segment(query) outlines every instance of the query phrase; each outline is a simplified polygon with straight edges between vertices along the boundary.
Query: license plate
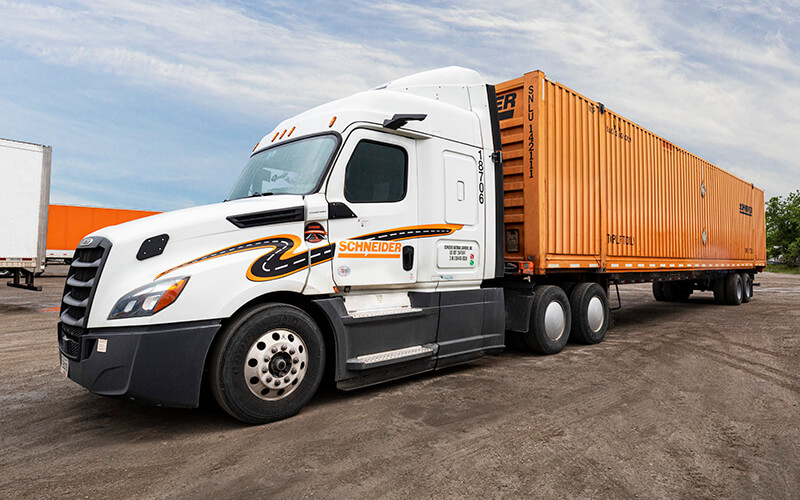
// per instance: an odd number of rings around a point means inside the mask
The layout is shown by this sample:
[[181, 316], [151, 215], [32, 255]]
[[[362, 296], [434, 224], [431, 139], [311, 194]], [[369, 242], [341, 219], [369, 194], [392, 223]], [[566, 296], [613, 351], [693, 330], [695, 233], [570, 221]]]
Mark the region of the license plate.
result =
[[69, 362], [67, 358], [60, 354], [59, 356], [60, 358], [60, 370], [61, 374], [65, 377], [68, 377], [69, 369]]

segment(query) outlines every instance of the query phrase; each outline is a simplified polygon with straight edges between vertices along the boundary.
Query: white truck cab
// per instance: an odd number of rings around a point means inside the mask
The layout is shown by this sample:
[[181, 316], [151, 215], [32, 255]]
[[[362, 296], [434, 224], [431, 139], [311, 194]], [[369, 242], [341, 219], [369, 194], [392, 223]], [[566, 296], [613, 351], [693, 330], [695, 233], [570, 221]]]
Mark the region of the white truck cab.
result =
[[453, 67], [421, 73], [310, 110], [283, 122], [260, 141], [225, 202], [162, 214], [103, 229], [85, 238], [78, 246], [65, 288], [58, 331], [63, 373], [96, 394], [126, 397], [169, 406], [197, 407], [202, 383], [207, 383], [220, 405], [232, 415], [251, 424], [270, 421], [296, 414], [315, 392], [327, 367], [341, 389], [351, 389], [499, 353], [504, 345], [503, 289], [491, 283], [503, 275], [502, 214], [502, 171], [494, 90], [474, 71]]

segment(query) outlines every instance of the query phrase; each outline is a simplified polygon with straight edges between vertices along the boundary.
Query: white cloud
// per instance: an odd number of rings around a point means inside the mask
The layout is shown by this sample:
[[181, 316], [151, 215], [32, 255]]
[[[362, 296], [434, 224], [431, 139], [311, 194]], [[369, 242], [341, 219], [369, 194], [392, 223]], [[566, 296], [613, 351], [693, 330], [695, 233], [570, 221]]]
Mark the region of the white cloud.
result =
[[[303, 107], [364, 89], [396, 76], [396, 67], [409, 66], [404, 57], [389, 51], [379, 50], [361, 43], [346, 41], [318, 31], [312, 27], [290, 30], [267, 20], [250, 18], [244, 11], [208, 2], [187, 2], [181, 3], [79, 0], [72, 8], [0, 2], [0, 15], [5, 20], [0, 38], [51, 64], [63, 64], [112, 73], [141, 85], [159, 86], [215, 98], [224, 97], [227, 105], [235, 105], [240, 112], [254, 112], [254, 108], [279, 104], [281, 108]], [[292, 104], [288, 104], [287, 94], [292, 94]]]
[[784, 194], [797, 187], [800, 170], [794, 145], [800, 134], [799, 45], [800, 3], [796, 0], [727, 1], [708, 8], [693, 3], [580, 0], [571, 2], [511, 1], [490, 3], [480, 0], [425, 4], [355, 1], [337, 6], [326, 3], [257, 3], [247, 8], [202, 1], [169, 2], [118, 0], [77, 0], [71, 4], [31, 5], [0, 0], [0, 40], [42, 61], [114, 75], [123, 83], [175, 94], [202, 105], [276, 119], [315, 104], [346, 95], [415, 71], [452, 64], [478, 68], [489, 81], [500, 82], [536, 68], [659, 134], [767, 189], [768, 194]]

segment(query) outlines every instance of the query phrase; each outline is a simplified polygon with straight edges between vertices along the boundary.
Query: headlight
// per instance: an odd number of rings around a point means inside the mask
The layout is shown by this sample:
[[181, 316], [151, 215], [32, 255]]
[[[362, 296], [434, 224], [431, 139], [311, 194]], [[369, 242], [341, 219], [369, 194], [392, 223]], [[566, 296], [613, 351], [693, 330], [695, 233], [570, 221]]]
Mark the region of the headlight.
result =
[[117, 319], [135, 317], [150, 316], [163, 309], [175, 301], [181, 293], [189, 279], [188, 277], [173, 278], [156, 281], [152, 283], [138, 288], [130, 292], [117, 301], [110, 314], [108, 319]]

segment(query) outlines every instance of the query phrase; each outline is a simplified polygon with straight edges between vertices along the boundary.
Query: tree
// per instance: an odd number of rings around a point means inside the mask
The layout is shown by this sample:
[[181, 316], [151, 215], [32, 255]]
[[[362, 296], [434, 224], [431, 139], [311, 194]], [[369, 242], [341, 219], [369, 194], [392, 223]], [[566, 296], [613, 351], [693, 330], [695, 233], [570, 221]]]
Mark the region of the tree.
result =
[[800, 261], [800, 190], [789, 194], [786, 198], [780, 197], [773, 197], [766, 203], [766, 232], [768, 257], [780, 257], [785, 262], [795, 262]]

